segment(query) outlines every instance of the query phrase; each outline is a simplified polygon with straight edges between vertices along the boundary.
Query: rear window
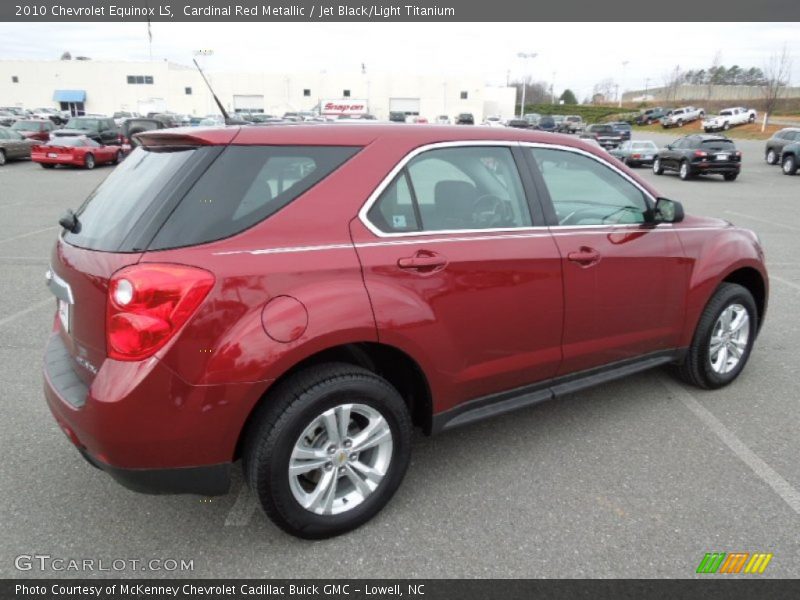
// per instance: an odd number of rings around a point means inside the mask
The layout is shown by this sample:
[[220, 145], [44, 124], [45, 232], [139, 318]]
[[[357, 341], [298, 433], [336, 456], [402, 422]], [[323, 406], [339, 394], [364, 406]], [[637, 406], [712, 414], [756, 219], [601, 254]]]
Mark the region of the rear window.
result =
[[705, 140], [701, 142], [701, 147], [707, 150], [725, 150], [732, 151], [736, 149], [733, 141], [729, 140]]
[[17, 121], [11, 128], [18, 131], [40, 131], [42, 127], [39, 122], [31, 121]]
[[92, 130], [98, 130], [100, 122], [98, 119], [76, 118], [70, 119], [65, 127], [67, 129]]
[[353, 147], [289, 146], [229, 146], [192, 187], [158, 233], [150, 246], [150, 250], [200, 244], [228, 237], [240, 232], [265, 219], [287, 205], [331, 173], [361, 149]]
[[256, 146], [231, 146], [224, 148], [209, 146], [165, 151], [149, 150], [139, 147], [94, 191], [78, 212], [80, 227], [77, 233], [66, 232], [64, 239], [70, 244], [95, 250], [110, 251], [156, 250], [201, 244], [231, 236], [252, 226], [280, 210], [324, 178], [361, 149], [353, 147]]
[[69, 136], [64, 136], [56, 140], [52, 140], [44, 145], [46, 146], [69, 147], [81, 147], [90, 145], [95, 146], [99, 145], [95, 142], [83, 137]]

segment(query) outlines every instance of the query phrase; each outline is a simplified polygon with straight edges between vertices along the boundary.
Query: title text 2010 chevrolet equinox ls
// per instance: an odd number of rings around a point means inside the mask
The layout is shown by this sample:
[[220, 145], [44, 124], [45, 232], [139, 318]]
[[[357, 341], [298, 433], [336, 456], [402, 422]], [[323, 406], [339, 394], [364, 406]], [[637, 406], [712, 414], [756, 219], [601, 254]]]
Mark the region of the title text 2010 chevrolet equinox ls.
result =
[[601, 151], [571, 137], [511, 129], [363, 124], [310, 125], [159, 131], [140, 134], [141, 145], [91, 195], [76, 213], [67, 213], [51, 258], [48, 285], [58, 300], [45, 358], [45, 395], [56, 420], [85, 458], [130, 488], [145, 492], [219, 494], [227, 492], [233, 462], [241, 458], [246, 478], [267, 513], [281, 528], [300, 537], [319, 538], [346, 532], [369, 520], [386, 504], [401, 483], [409, 461], [413, 424], [432, 434], [669, 362], [684, 380], [704, 388], [718, 388], [736, 379], [747, 361], [766, 310], [769, 284], [757, 235], [715, 219], [684, 216], [680, 203], [660, 198], [654, 189]]

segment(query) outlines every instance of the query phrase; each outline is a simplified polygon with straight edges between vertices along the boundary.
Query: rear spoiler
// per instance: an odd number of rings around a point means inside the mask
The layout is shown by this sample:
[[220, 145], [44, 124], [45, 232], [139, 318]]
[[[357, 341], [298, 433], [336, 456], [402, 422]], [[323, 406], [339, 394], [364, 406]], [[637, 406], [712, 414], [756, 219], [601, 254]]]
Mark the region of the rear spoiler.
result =
[[194, 131], [190, 128], [177, 128], [166, 130], [153, 130], [141, 132], [134, 135], [136, 142], [148, 148], [170, 148], [193, 147], [211, 145], [229, 145], [239, 132], [238, 128], [231, 127], [223, 129], [205, 130], [201, 132]]

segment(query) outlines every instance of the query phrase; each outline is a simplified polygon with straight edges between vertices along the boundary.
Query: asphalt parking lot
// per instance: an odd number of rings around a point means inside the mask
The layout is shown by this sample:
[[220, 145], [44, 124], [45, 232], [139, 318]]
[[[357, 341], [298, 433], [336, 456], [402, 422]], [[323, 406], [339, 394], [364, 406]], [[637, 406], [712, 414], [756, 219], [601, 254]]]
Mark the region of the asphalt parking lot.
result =
[[[736, 142], [745, 155], [742, 176], [732, 184], [717, 176], [682, 183], [675, 174], [656, 177], [648, 168], [639, 171], [668, 197], [683, 201], [687, 212], [724, 218], [756, 230], [765, 245], [771, 277], [771, 297], [767, 320], [750, 361], [741, 378], [726, 390], [703, 392], [681, 385], [662, 371], [653, 371], [432, 438], [417, 437], [406, 481], [385, 510], [361, 529], [330, 541], [308, 542], [285, 535], [263, 516], [237, 473], [230, 495], [209, 500], [191, 496], [145, 496], [128, 491], [85, 463], [53, 421], [42, 397], [41, 356], [55, 307], [43, 284], [58, 217], [68, 207], [74, 208], [112, 168], [44, 170], [32, 163], [10, 163], [0, 169], [0, 282], [0, 409], [2, 535], [0, 539], [0, 577], [100, 576], [287, 577], [692, 577], [705, 552], [767, 552], [775, 554], [763, 577], [800, 577], [800, 320], [800, 261], [796, 244], [800, 230], [800, 176], [788, 177], [763, 162], [763, 142]], [[17, 570], [14, 557], [35, 554], [78, 559], [193, 559], [192, 572], [126, 570], [95, 573]], [[679, 135], [648, 136], [661, 144]]]

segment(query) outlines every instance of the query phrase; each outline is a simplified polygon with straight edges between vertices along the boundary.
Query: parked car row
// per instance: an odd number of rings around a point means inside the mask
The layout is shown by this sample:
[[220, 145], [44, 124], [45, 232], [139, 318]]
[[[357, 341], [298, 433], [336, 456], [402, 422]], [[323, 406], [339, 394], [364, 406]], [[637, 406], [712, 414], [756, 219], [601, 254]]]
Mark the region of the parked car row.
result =
[[766, 142], [765, 153], [765, 159], [768, 164], [772, 165], [776, 165], [780, 164], [784, 174], [789, 175], [795, 175], [800, 167], [800, 127], [785, 128], [777, 132]]

